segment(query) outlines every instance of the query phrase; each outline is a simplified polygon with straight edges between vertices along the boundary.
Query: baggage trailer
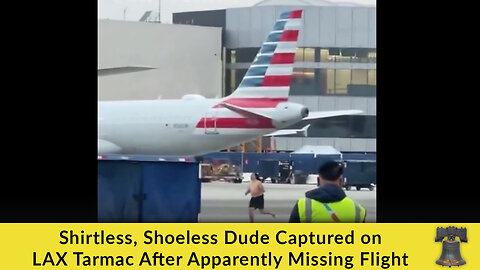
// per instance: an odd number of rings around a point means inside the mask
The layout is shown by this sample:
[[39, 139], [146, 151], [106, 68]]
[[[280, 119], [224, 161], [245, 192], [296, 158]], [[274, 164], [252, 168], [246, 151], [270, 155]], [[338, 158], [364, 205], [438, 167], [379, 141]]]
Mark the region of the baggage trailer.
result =
[[221, 181], [237, 183], [242, 183], [243, 179], [243, 174], [238, 166], [232, 164], [227, 160], [220, 161], [216, 161], [212, 164], [208, 163], [200, 163], [200, 178], [202, 182]]
[[345, 165], [344, 176], [345, 181], [344, 186], [346, 190], [350, 190], [352, 187], [356, 187], [357, 190], [361, 190], [361, 188], [367, 188], [371, 191], [375, 189], [376, 183], [376, 160], [344, 160]]

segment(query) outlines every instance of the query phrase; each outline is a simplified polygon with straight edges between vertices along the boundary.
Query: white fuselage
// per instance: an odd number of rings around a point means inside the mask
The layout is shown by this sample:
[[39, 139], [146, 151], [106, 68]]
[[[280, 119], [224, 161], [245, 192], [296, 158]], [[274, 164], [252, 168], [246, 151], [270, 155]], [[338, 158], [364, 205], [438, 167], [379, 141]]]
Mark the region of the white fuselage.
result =
[[[200, 98], [196, 99], [129, 101], [117, 101], [99, 102], [98, 111], [98, 119], [99, 129], [98, 138], [114, 144], [120, 147], [120, 153], [133, 154], [182, 155], [196, 155], [220, 150], [258, 137], [301, 120], [301, 116], [284, 118], [285, 111], [295, 109], [291, 113], [298, 114], [298, 110], [302, 105], [290, 103], [283, 103], [290, 105], [290, 109], [285, 108], [283, 112], [276, 108], [265, 108], [260, 110], [264, 115], [268, 115], [277, 120], [270, 123], [258, 123], [255, 119], [251, 120], [226, 108], [214, 108], [222, 99], [208, 99]], [[239, 123], [230, 120], [245, 120], [247, 124]]]

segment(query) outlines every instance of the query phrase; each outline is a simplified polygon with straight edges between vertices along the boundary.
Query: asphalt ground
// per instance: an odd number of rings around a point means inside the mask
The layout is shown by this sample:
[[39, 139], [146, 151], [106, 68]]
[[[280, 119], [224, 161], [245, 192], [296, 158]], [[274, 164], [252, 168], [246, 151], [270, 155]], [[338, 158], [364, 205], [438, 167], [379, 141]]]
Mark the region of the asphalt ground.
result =
[[[199, 216], [199, 222], [210, 222], [214, 223], [225, 222], [235, 222], [240, 223], [249, 222], [248, 211], [248, 207], [250, 196], [244, 194], [248, 187], [249, 183], [245, 182], [240, 184], [221, 182], [212, 182], [210, 183], [202, 183], [202, 189], [201, 212]], [[258, 210], [255, 213], [255, 222], [268, 223], [284, 223], [288, 222], [291, 210], [298, 199], [304, 196], [306, 191], [316, 188], [316, 185], [309, 184], [297, 185], [264, 183], [265, 191], [265, 209], [274, 212], [277, 218], [273, 218], [269, 215], [261, 215]], [[354, 189], [349, 191], [345, 191], [348, 196], [363, 206], [367, 211], [366, 222], [376, 222], [376, 189], [372, 191], [365, 189], [358, 191]]]

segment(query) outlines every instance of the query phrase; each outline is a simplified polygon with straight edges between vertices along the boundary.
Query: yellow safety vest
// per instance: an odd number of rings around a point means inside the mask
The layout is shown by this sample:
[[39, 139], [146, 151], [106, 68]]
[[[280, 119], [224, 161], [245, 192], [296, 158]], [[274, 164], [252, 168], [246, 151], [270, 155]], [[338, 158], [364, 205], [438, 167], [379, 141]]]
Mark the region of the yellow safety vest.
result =
[[301, 198], [297, 203], [299, 218], [302, 223], [314, 222], [318, 223], [339, 222], [353, 223], [354, 222], [365, 222], [366, 210], [359, 204], [347, 197], [346, 197], [340, 201], [327, 203], [323, 203], [309, 198]]

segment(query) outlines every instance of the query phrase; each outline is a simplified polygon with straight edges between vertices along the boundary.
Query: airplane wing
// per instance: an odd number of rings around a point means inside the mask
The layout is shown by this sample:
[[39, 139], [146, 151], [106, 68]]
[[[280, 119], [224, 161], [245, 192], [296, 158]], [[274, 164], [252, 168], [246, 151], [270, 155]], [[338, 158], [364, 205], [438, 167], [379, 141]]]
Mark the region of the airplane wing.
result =
[[108, 154], [119, 153], [121, 150], [121, 148], [115, 144], [105, 140], [99, 139], [98, 140], [98, 148], [97, 150], [98, 154]]
[[308, 116], [302, 119], [303, 120], [310, 120], [324, 118], [338, 116], [347, 115], [351, 115], [363, 113], [363, 111], [359, 110], [337, 110], [333, 111], [322, 111], [310, 112]]
[[99, 69], [97, 71], [97, 76], [104, 76], [121, 74], [128, 73], [137, 72], [146, 70], [155, 69], [155, 67], [143, 66], [124, 66], [122, 67], [105, 68]]
[[307, 131], [310, 126], [310, 124], [307, 125], [301, 129], [288, 129], [280, 130], [264, 135], [269, 137], [273, 136], [292, 135], [292, 134], [295, 135], [300, 133], [301, 134], [306, 137], [307, 135]]
[[[323, 118], [339, 116], [346, 115], [351, 115], [363, 113], [363, 111], [359, 110], [336, 110], [332, 111], [318, 111], [310, 112], [308, 116], [301, 120], [311, 120]], [[226, 103], [221, 103], [220, 105], [247, 117], [253, 117], [272, 118], [269, 116], [253, 110], [244, 108], [234, 105]]]

